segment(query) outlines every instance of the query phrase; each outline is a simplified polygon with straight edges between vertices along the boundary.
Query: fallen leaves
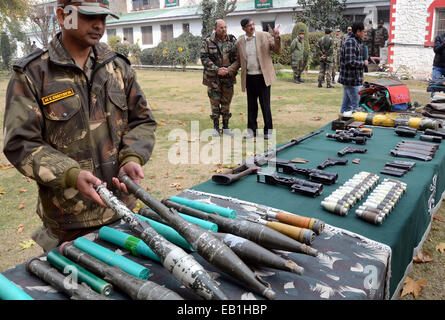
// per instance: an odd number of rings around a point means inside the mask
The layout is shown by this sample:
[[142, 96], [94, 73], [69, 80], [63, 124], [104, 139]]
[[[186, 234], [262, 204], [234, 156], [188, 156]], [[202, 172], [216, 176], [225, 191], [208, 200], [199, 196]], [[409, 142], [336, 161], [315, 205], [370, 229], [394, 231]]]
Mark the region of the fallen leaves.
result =
[[21, 188], [19, 191], [19, 193], [24, 193], [28, 191], [24, 188]]
[[445, 251], [445, 243], [443, 242], [439, 243], [438, 243], [435, 248], [435, 249], [441, 253], [444, 253]]
[[18, 210], [20, 210], [24, 209], [26, 204], [24, 200], [20, 205], [19, 204]]
[[0, 168], [1, 170], [5, 170], [10, 169], [15, 167], [11, 164], [7, 163], [8, 164], [2, 163], [0, 164]]
[[416, 263], [424, 263], [433, 261], [433, 259], [431, 255], [428, 251], [419, 251], [415, 257], [413, 258], [413, 262]]
[[19, 234], [23, 232], [25, 228], [24, 225], [20, 224], [17, 228], [16, 230], [16, 234]]
[[19, 245], [22, 249], [23, 250], [31, 248], [34, 244], [37, 244], [31, 239], [27, 240], [26, 240], [19, 243]]
[[407, 276], [405, 280], [401, 295], [401, 297], [402, 297], [409, 294], [413, 294], [413, 295], [416, 300], [419, 294], [422, 289], [422, 287], [427, 286], [427, 282], [422, 279], [418, 280], [414, 280]]
[[171, 183], [170, 186], [172, 188], [176, 188], [177, 191], [178, 189], [178, 191], [183, 189], [182, 184], [179, 182], [173, 182], [175, 183]]
[[433, 219], [441, 222], [445, 222], [445, 218], [444, 220], [441, 216], [438, 216], [437, 214], [433, 216]]
[[0, 196], [4, 195], [6, 193], [3, 187], [1, 185], [0, 187]]
[[322, 117], [318, 116], [314, 117], [313, 116], [312, 120], [317, 121], [323, 120], [322, 119]]

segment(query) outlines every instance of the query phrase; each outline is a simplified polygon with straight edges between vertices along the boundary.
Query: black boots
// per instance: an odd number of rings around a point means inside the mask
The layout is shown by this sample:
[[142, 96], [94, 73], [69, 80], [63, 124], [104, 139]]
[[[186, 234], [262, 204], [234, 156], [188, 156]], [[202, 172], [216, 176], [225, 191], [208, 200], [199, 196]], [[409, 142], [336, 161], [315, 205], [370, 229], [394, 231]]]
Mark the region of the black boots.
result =
[[327, 88], [334, 88], [336, 87], [332, 86], [329, 82], [326, 87]]
[[220, 136], [219, 122], [219, 118], [217, 119], [213, 119], [214, 127], [214, 131], [212, 135], [213, 137], [217, 137]]
[[318, 88], [322, 88], [322, 81], [318, 81]]
[[300, 83], [304, 83], [304, 80], [301, 79], [301, 75], [300, 74], [297, 78], [297, 81]]
[[228, 124], [229, 120], [228, 119], [224, 119], [226, 120], [223, 120], [223, 130], [222, 128], [223, 134], [231, 136], [234, 136], [234, 133], [229, 129]]

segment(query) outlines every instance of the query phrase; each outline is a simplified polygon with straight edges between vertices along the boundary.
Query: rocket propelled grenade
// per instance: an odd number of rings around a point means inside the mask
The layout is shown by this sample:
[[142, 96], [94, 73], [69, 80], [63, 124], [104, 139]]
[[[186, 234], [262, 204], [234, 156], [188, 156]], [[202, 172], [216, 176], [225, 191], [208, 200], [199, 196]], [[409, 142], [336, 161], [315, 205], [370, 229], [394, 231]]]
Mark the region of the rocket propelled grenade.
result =
[[173, 291], [151, 281], [140, 279], [124, 272], [119, 267], [112, 267], [106, 264], [84, 252], [78, 249], [71, 243], [68, 242], [61, 245], [59, 249], [62, 254], [93, 272], [120, 289], [134, 300], [183, 300], [183, 298]]
[[94, 291], [84, 283], [80, 284], [76, 283], [72, 283], [72, 279], [62, 274], [56, 269], [52, 267], [46, 262], [41, 261], [37, 258], [29, 259], [25, 265], [26, 270], [30, 273], [35, 275], [39, 278], [45, 282], [49, 284], [57, 290], [67, 295], [74, 300], [110, 300], [109, 298], [103, 295], [99, 294]]
[[275, 296], [275, 292], [269, 288], [267, 283], [258, 276], [254, 274], [250, 268], [225, 244], [217, 238], [210, 232], [182, 218], [175, 209], [169, 208], [153, 197], [144, 189], [131, 180], [126, 174], [119, 174], [120, 181], [124, 183], [129, 191], [163, 218], [171, 226], [181, 234], [202, 257], [214, 266], [241, 281], [255, 292], [272, 300]]
[[167, 206], [173, 208], [178, 209], [187, 214], [216, 223], [220, 232], [230, 233], [250, 240], [266, 248], [271, 249], [283, 250], [310, 255], [315, 257], [319, 254], [317, 250], [295, 240], [281, 233], [266, 226], [260, 224], [245, 220], [231, 219], [220, 216], [216, 214], [210, 214], [194, 209], [185, 207], [177, 204], [165, 198], [162, 202]]
[[[301, 275], [304, 269], [291, 260], [286, 260], [272, 252], [249, 240], [232, 234], [215, 232], [213, 235], [222, 241], [238, 256], [247, 264], [251, 264], [259, 266], [266, 266], [277, 269], [289, 271]], [[155, 219], [157, 214], [147, 207], [143, 207], [138, 211], [143, 215]], [[158, 215], [157, 219], [161, 219]]]
[[304, 268], [300, 266], [293, 261], [285, 259], [274, 253], [247, 239], [228, 233], [214, 233], [214, 235], [222, 241], [248, 264], [252, 264], [258, 266], [263, 266], [288, 271], [297, 274], [302, 275], [304, 271]]
[[210, 300], [227, 300], [228, 298], [206, 271], [192, 256], [179, 247], [169, 242], [161, 236], [146, 222], [140, 219], [108, 190], [103, 184], [95, 188], [98, 193], [107, 205], [123, 219], [133, 230], [139, 234], [141, 239], [153, 250], [160, 259], [165, 268], [177, 279], [187, 287], [205, 299]]

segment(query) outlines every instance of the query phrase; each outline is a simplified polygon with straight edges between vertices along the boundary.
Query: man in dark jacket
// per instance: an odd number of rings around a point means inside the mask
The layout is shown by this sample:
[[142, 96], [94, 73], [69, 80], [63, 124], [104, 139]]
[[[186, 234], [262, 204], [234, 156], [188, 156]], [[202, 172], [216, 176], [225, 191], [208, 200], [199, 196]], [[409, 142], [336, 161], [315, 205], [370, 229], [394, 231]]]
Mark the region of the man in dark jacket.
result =
[[364, 59], [362, 49], [362, 41], [366, 34], [366, 31], [363, 22], [355, 22], [352, 27], [352, 33], [349, 33], [341, 49], [340, 66], [340, 73], [338, 82], [344, 85], [343, 100], [340, 113], [342, 113], [356, 109], [359, 103], [359, 95], [358, 93], [363, 83], [363, 76], [364, 68], [368, 65], [368, 61]]
[[[445, 33], [444, 33], [437, 36], [436, 36], [433, 49], [435, 54], [433, 63], [432, 78], [434, 80], [439, 78], [443, 76], [445, 76]], [[434, 92], [431, 93], [431, 98], [433, 98]]]

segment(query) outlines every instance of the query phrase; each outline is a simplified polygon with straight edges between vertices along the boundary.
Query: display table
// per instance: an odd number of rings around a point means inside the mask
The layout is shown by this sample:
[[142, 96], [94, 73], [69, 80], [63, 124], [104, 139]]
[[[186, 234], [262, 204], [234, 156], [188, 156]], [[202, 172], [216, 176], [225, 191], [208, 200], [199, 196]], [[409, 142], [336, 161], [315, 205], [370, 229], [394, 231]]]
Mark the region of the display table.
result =
[[[416, 162], [414, 169], [401, 178], [395, 178], [408, 184], [407, 190], [393, 211], [381, 225], [373, 225], [356, 217], [355, 210], [360, 202], [352, 208], [347, 216], [339, 216], [324, 210], [320, 204], [323, 199], [356, 173], [362, 171], [372, 172], [380, 176], [381, 180], [389, 177], [378, 172], [383, 169], [385, 162], [395, 160], [388, 152], [403, 138], [396, 136], [392, 128], [373, 128], [374, 134], [363, 147], [368, 149], [367, 153], [344, 155], [349, 160], [348, 165], [329, 167], [324, 170], [339, 173], [338, 183], [324, 187], [323, 194], [315, 198], [294, 194], [284, 187], [261, 184], [256, 181], [256, 175], [250, 175], [231, 185], [219, 185], [210, 180], [182, 192], [178, 196], [199, 200], [237, 210], [237, 220], [260, 209], [277, 209], [322, 220], [327, 223], [324, 232], [316, 237], [312, 247], [319, 251], [318, 257], [281, 251], [277, 253], [294, 261], [306, 270], [303, 275], [267, 268], [252, 268], [276, 291], [276, 300], [317, 299], [388, 299], [397, 295], [406, 271], [412, 260], [414, 250], [420, 247], [431, 225], [433, 211], [440, 205], [445, 183], [443, 176], [445, 151], [440, 147], [433, 160], [428, 162], [397, 158]], [[342, 143], [326, 138], [323, 133], [279, 153], [278, 157], [283, 159], [304, 158], [310, 161], [305, 164], [297, 164], [303, 168], [314, 168], [328, 157], [337, 157], [337, 152], [352, 143]], [[136, 261], [150, 269], [150, 280], [174, 290], [185, 299], [202, 299], [185, 288], [158, 263], [147, 259], [133, 256], [128, 252], [97, 238], [96, 232], [85, 237]], [[35, 299], [67, 299], [37, 278], [28, 274], [22, 264], [3, 272], [5, 276], [19, 286]], [[231, 300], [263, 299], [205, 261], [195, 251], [194, 256], [213, 276]], [[111, 227], [133, 234], [125, 224], [115, 223]], [[116, 289], [112, 299], [128, 299]], [[360, 158], [360, 164], [351, 163], [354, 158]], [[329, 125], [324, 127], [325, 132], [332, 132]]]

